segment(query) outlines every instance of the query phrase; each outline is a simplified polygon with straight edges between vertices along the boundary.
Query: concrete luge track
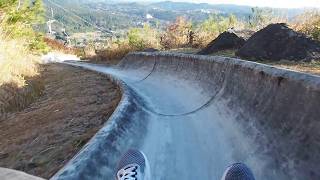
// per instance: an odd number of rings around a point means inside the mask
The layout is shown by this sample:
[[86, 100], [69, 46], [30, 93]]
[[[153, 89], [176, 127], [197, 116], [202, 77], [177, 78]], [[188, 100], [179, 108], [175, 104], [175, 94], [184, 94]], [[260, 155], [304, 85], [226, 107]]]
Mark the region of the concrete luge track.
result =
[[122, 87], [123, 96], [119, 106], [111, 118], [106, 124], [78, 155], [73, 158], [64, 168], [55, 175], [52, 179], [112, 179], [117, 161], [121, 154], [129, 148], [138, 148], [145, 152], [150, 161], [153, 179], [165, 180], [188, 179], [192, 180], [199, 179], [215, 180], [220, 178], [227, 165], [239, 161], [247, 163], [253, 170], [256, 178], [261, 180], [280, 179], [320, 179], [319, 153], [320, 145], [320, 77], [276, 68], [256, 63], [221, 57], [212, 57], [165, 53], [133, 53], [124, 58], [122, 62], [115, 67], [107, 67], [77, 62], [66, 63], [107, 74]]

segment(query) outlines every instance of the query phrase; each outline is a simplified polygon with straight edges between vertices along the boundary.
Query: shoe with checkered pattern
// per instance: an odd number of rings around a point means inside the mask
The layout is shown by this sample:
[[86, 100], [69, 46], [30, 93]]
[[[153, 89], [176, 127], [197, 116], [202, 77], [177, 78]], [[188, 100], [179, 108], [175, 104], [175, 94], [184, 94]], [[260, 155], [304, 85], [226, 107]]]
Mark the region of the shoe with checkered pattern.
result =
[[150, 168], [149, 163], [145, 155], [141, 151], [137, 150], [133, 150], [131, 149], [126, 152], [122, 157], [118, 164], [117, 171], [116, 180], [150, 180]]

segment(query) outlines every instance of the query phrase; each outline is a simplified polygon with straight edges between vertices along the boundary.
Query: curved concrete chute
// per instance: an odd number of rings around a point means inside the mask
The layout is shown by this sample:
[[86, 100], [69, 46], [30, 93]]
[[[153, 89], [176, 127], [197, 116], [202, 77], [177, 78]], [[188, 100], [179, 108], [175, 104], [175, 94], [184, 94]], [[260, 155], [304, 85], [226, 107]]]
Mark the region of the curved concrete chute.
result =
[[278, 179], [284, 180], [295, 179], [320, 179], [320, 167], [318, 162], [320, 158], [320, 125], [319, 121], [320, 113], [320, 77], [277, 68], [261, 64], [236, 59], [212, 56], [201, 56], [158, 52], [156, 53], [130, 53], [117, 67], [106, 67], [76, 62], [69, 62], [69, 64], [108, 74], [119, 84], [123, 92], [123, 98], [117, 110], [105, 126], [74, 159], [69, 162], [53, 179], [113, 179], [117, 159], [123, 152], [132, 147], [140, 149], [145, 152], [150, 162], [153, 179], [204, 179], [208, 180], [220, 179], [225, 167], [234, 162], [244, 162], [251, 167], [257, 179], [263, 180]]
[[124, 80], [127, 82], [132, 82], [130, 83], [139, 82], [145, 80], [147, 77], [151, 75], [154, 70], [156, 61], [152, 59], [148, 61], [135, 60], [135, 59], [130, 60], [130, 63], [128, 63], [126, 58], [124, 58], [118, 65], [107, 68], [101, 65], [88, 63], [87, 62], [71, 61], [64, 61], [64, 63], [72, 65], [76, 64], [81, 67], [86, 67], [86, 69], [88, 69], [96, 71], [102, 73], [106, 73], [111, 74], [116, 77]]

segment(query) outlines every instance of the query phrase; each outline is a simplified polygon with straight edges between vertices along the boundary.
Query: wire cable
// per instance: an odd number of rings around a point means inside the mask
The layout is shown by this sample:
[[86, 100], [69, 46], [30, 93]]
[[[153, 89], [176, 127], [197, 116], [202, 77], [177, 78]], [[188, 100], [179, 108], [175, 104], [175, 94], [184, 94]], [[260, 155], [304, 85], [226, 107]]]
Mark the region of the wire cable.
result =
[[92, 23], [87, 20], [76, 14], [72, 11], [68, 10], [62, 6], [50, 0], [44, 0], [50, 3], [58, 8], [59, 8], [72, 15], [76, 17], [86, 23], [94, 27], [99, 30], [112, 34], [112, 32], [104, 28], [98, 26]]

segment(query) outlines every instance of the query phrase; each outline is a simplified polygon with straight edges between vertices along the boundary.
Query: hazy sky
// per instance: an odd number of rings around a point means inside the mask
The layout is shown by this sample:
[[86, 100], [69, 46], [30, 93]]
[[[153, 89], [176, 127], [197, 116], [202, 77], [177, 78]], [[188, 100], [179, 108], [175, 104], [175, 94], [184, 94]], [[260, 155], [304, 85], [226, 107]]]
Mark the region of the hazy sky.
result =
[[315, 7], [320, 8], [320, 0], [171, 0], [174, 1], [185, 1], [199, 3], [204, 2], [208, 3], [221, 4], [238, 4], [242, 5], [259, 6], [277, 7], [284, 8], [292, 8], [311, 7]]

